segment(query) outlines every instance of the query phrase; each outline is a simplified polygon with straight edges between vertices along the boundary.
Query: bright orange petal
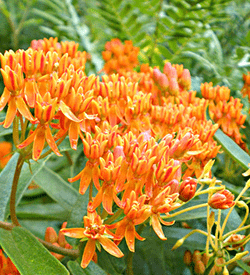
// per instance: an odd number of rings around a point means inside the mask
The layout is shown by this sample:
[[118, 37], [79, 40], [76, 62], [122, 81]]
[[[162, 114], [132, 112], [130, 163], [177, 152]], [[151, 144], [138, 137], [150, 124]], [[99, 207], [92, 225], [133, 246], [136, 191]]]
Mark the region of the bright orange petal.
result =
[[83, 228], [64, 228], [59, 231], [61, 232], [65, 235], [69, 237], [76, 238], [83, 238], [85, 237], [84, 232], [85, 229]]
[[92, 168], [87, 165], [86, 165], [82, 172], [84, 172], [81, 175], [80, 185], [79, 189], [79, 193], [83, 195], [86, 191], [91, 181], [92, 175]]
[[94, 255], [95, 251], [95, 243], [96, 241], [92, 239], [89, 239], [85, 247], [81, 263], [81, 267], [84, 268], [86, 268], [92, 259]]
[[127, 245], [130, 251], [133, 252], [136, 250], [134, 248], [135, 244], [135, 229], [133, 225], [132, 224], [128, 224], [125, 231], [125, 237]]
[[41, 128], [38, 128], [34, 139], [33, 148], [33, 152], [32, 154], [33, 158], [35, 161], [38, 160], [41, 154], [44, 147], [45, 139], [45, 131], [44, 127], [39, 127]]
[[103, 200], [103, 206], [106, 211], [111, 215], [113, 214], [112, 210], [113, 198], [113, 186], [107, 186], [104, 191], [103, 193], [103, 197], [102, 202]]
[[78, 135], [78, 134], [80, 130], [79, 124], [75, 122], [71, 122], [69, 128], [69, 133], [68, 131], [70, 143], [72, 149], [76, 150], [77, 149]]
[[7, 103], [10, 98], [11, 93], [10, 92], [7, 88], [4, 88], [4, 90], [0, 100], [0, 111], [2, 111], [6, 105]]
[[9, 100], [7, 113], [5, 119], [3, 127], [6, 128], [10, 127], [10, 126], [14, 119], [17, 111], [17, 107], [16, 104], [14, 96], [13, 98], [12, 96], [10, 100]]
[[154, 230], [157, 235], [160, 239], [165, 240], [167, 239], [164, 234], [162, 230], [162, 227], [157, 215], [155, 214], [154, 213], [151, 217], [151, 222]]
[[164, 221], [159, 215], [159, 219], [160, 221], [163, 225], [170, 226], [172, 225], [176, 222], [174, 221], [168, 222]]
[[46, 125], [45, 133], [45, 137], [48, 144], [53, 151], [57, 156], [62, 156], [59, 151], [54, 139], [51, 133], [51, 131], [49, 127], [49, 125]]
[[108, 238], [106, 238], [102, 236], [99, 237], [101, 238], [98, 238], [99, 241], [105, 250], [110, 254], [116, 257], [120, 258], [124, 256], [124, 255], [114, 242], [112, 241]]
[[22, 97], [16, 97], [16, 104], [17, 108], [22, 115], [29, 120], [33, 122], [34, 120], [35, 122], [35, 120], [32, 115], [28, 107], [24, 101]]
[[61, 100], [59, 104], [59, 107], [62, 112], [66, 117], [72, 121], [76, 122], [78, 123], [82, 121], [83, 120], [80, 120], [75, 116], [67, 105]]
[[101, 204], [102, 200], [103, 193], [103, 189], [101, 188], [98, 192], [94, 199], [93, 200], [92, 205], [91, 205], [93, 209], [95, 209]]
[[28, 138], [21, 143], [22, 144], [17, 145], [17, 148], [21, 149], [24, 148], [33, 142], [36, 135], [37, 130], [38, 128], [32, 133], [32, 134], [28, 136]]

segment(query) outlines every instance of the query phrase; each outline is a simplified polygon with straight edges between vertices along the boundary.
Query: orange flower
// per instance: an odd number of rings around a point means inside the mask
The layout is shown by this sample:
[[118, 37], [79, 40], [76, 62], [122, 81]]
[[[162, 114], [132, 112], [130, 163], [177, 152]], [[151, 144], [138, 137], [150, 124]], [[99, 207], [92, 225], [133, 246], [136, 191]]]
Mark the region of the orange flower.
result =
[[114, 239], [120, 238], [115, 235], [109, 230], [108, 230], [107, 226], [103, 224], [101, 219], [99, 215], [94, 211], [90, 211], [91, 204], [89, 204], [87, 216], [84, 216], [84, 228], [64, 228], [60, 230], [63, 234], [69, 237], [75, 238], [79, 238], [83, 241], [87, 240], [87, 244], [86, 244], [82, 258], [81, 265], [82, 268], [86, 268], [94, 256], [96, 247], [100, 250], [101, 246], [109, 253], [114, 256], [119, 258], [124, 256], [124, 255], [115, 243], [110, 238]]
[[68, 179], [70, 181], [68, 182], [73, 182], [81, 178], [80, 182], [79, 193], [84, 195], [92, 179], [95, 185], [95, 186], [98, 190], [100, 189], [99, 178], [100, 171], [99, 166], [99, 159], [104, 156], [103, 155], [105, 151], [108, 141], [109, 140], [103, 140], [101, 139], [102, 135], [97, 135], [97, 136], [94, 140], [88, 132], [86, 134], [86, 138], [82, 140], [84, 147], [84, 152], [85, 156], [89, 159], [86, 164], [84, 168], [79, 174], [72, 178]]
[[3, 275], [20, 275], [20, 273], [19, 272], [10, 259], [11, 258], [6, 258], [1, 249], [0, 250], [0, 274]]
[[12, 144], [9, 142], [3, 141], [5, 142], [0, 142], [0, 169], [3, 169], [6, 165], [10, 159], [11, 158]]
[[146, 239], [143, 238], [136, 232], [135, 227], [137, 225], [143, 223], [149, 218], [150, 214], [150, 206], [144, 204], [146, 199], [146, 195], [143, 195], [138, 198], [137, 199], [136, 192], [132, 191], [124, 204], [124, 211], [125, 217], [120, 221], [114, 224], [110, 225], [107, 226], [110, 228], [116, 228], [116, 233], [115, 231], [116, 236], [118, 236], [120, 240], [119, 239], [118, 244], [124, 236], [128, 247], [131, 252], [135, 252], [135, 238], [136, 238], [142, 241]]
[[52, 99], [49, 93], [47, 92], [42, 99], [40, 94], [37, 95], [35, 110], [35, 115], [39, 122], [37, 128], [29, 135], [27, 139], [17, 146], [20, 150], [33, 142], [33, 147], [32, 156], [34, 160], [38, 160], [41, 154], [44, 147], [45, 139], [49, 145], [56, 155], [61, 156], [51, 132], [49, 124], [53, 118], [55, 114], [57, 105], [57, 98]]
[[22, 96], [22, 90], [24, 85], [24, 81], [22, 68], [19, 63], [13, 71], [7, 64], [4, 69], [0, 69], [2, 74], [5, 86], [4, 91], [1, 97], [0, 102], [0, 112], [5, 107], [8, 102], [8, 108], [5, 120], [4, 121], [4, 128], [9, 128], [14, 119], [16, 115], [17, 111], [18, 111], [26, 118], [32, 122], [36, 121], [35, 120], [32, 115]]
[[174, 221], [170, 222], [166, 222], [162, 219], [160, 215], [161, 213], [165, 213], [166, 215], [171, 211], [180, 206], [180, 204], [175, 202], [177, 199], [179, 195], [178, 193], [171, 193], [177, 191], [175, 187], [172, 190], [171, 186], [172, 184], [175, 185], [176, 180], [170, 182], [171, 185], [167, 185], [167, 186], [163, 188], [159, 186], [155, 185], [154, 187], [153, 194], [152, 198], [149, 200], [148, 204], [151, 205], [151, 208], [150, 223], [158, 237], [163, 240], [167, 240], [162, 230], [162, 228], [161, 224], [168, 226], [174, 224]]
[[226, 190], [222, 190], [222, 191], [217, 192], [210, 197], [208, 201], [208, 203], [212, 208], [219, 209], [226, 209], [230, 208], [235, 204], [234, 200], [234, 196], [230, 191]]

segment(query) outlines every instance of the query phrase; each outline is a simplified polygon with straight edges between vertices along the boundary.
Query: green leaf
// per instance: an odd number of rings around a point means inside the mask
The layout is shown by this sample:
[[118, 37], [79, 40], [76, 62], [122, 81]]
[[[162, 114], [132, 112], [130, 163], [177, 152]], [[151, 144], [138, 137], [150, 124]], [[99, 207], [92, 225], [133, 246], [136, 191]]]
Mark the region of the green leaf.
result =
[[214, 137], [217, 141], [222, 147], [223, 150], [228, 154], [245, 169], [248, 170], [249, 168], [248, 163], [250, 163], [250, 156], [243, 150], [229, 137], [225, 134], [219, 129], [218, 129], [215, 134]]
[[37, 219], [44, 219], [49, 220], [47, 219], [66, 221], [69, 213], [70, 212], [64, 211], [66, 210], [59, 205], [60, 204], [54, 203], [40, 204], [36, 204], [32, 203], [34, 204], [30, 204], [22, 205], [18, 206], [16, 210], [18, 218]]
[[90, 263], [87, 268], [83, 269], [83, 267], [82, 269], [78, 262], [74, 261], [69, 261], [67, 264], [67, 265], [69, 269], [72, 274], [73, 275], [93, 275], [91, 274], [100, 275], [107, 275], [107, 273], [96, 264], [92, 261]]
[[5, 217], [6, 207], [7, 207], [11, 192], [11, 189], [13, 180], [15, 169], [19, 155], [20, 154], [14, 154], [5, 167], [2, 171], [0, 175], [0, 221], [3, 221]]
[[250, 266], [249, 266], [241, 260], [238, 260], [236, 261], [237, 263], [241, 268], [249, 273], [250, 273]]
[[10, 231], [0, 229], [0, 243], [4, 250], [11, 259], [14, 264], [18, 269], [22, 275], [40, 275], [69, 275], [69, 273], [65, 267], [53, 256], [50, 253], [28, 230], [19, 227], [15, 227]]
[[34, 175], [34, 181], [53, 199], [57, 202], [65, 209], [69, 211], [70, 211], [80, 195], [70, 184], [65, 181], [56, 173], [44, 165], [43, 165], [41, 169]]

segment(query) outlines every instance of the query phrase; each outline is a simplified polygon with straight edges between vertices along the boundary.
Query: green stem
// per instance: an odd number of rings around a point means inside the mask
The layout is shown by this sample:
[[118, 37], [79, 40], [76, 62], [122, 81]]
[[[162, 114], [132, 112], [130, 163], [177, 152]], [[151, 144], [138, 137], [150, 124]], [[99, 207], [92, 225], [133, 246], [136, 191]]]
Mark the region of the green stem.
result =
[[24, 163], [24, 157], [20, 154], [18, 159], [14, 175], [11, 192], [10, 199], [10, 215], [12, 223], [17, 226], [21, 226], [20, 225], [17, 219], [16, 214], [16, 195], [17, 187], [21, 171], [22, 167]]
[[133, 275], [133, 258], [134, 252], [129, 251], [129, 252], [127, 260], [127, 275]]
[[115, 212], [114, 215], [111, 216], [111, 217], [104, 221], [104, 224], [110, 224], [115, 220], [123, 213], [123, 209], [120, 208], [120, 209]]
[[205, 203], [204, 203], [199, 205], [198, 205], [187, 208], [175, 213], [168, 215], [167, 218], [171, 218], [186, 212], [196, 209], [203, 207], [205, 207], [209, 204]]

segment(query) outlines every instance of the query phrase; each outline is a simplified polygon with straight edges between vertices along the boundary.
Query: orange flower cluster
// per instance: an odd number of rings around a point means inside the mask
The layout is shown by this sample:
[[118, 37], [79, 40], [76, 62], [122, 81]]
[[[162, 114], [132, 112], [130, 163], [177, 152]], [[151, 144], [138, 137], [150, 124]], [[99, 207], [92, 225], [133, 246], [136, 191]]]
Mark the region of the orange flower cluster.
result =
[[5, 256], [2, 250], [0, 248], [0, 274], [3, 275], [20, 275], [19, 271], [17, 269], [10, 259], [11, 258], [5, 257]]
[[240, 128], [244, 128], [243, 125], [246, 119], [246, 115], [242, 115], [242, 109], [243, 105], [240, 101], [240, 99], [236, 98], [230, 97], [230, 92], [229, 88], [223, 86], [221, 87], [219, 86], [213, 87], [211, 82], [207, 83], [201, 84], [201, 93], [204, 98], [209, 100], [209, 114], [212, 119], [218, 124], [225, 134], [226, 134], [230, 137], [238, 144], [243, 148], [246, 149], [246, 145], [242, 139], [244, 136], [240, 132]]
[[133, 46], [132, 41], [125, 41], [125, 42], [124, 46], [123, 43], [118, 39], [113, 39], [105, 44], [105, 51], [102, 52], [102, 55], [105, 62], [106, 62], [103, 71], [108, 74], [121, 72], [131, 71], [139, 64], [138, 62], [138, 58], [139, 48]]
[[[195, 91], [189, 91], [191, 83], [190, 73], [180, 65], [165, 64], [163, 72], [156, 68], [150, 68], [147, 64], [142, 65], [139, 73], [130, 70], [137, 64], [138, 49], [134, 48], [130, 41], [123, 44], [117, 40], [112, 40], [106, 47], [106, 55], [112, 51], [111, 58], [106, 61], [117, 60], [116, 65], [107, 71], [116, 70], [119, 74], [104, 75], [101, 80], [94, 75], [86, 76], [84, 72], [84, 65], [79, 66], [82, 59], [77, 54], [77, 46], [72, 42], [58, 43], [56, 39], [32, 41], [32, 47], [27, 50], [10, 51], [1, 56], [2, 71], [5, 87], [4, 92], [0, 99], [0, 111], [8, 104], [7, 114], [2, 126], [8, 128], [13, 122], [17, 128], [20, 122], [21, 136], [13, 132], [15, 145], [27, 155], [32, 150], [32, 158], [37, 161], [42, 155], [43, 148], [48, 145], [55, 154], [60, 156], [59, 145], [68, 135], [71, 148], [77, 150], [79, 136], [84, 146], [83, 149], [87, 162], [83, 170], [68, 181], [73, 182], [80, 179], [79, 193], [84, 195], [89, 187], [90, 202], [88, 208], [88, 214], [84, 218], [84, 228], [72, 229], [62, 229], [61, 232], [69, 236], [88, 240], [82, 259], [82, 266], [86, 267], [95, 254], [95, 247], [100, 248], [100, 245], [111, 254], [118, 257], [123, 255], [117, 246], [124, 237], [130, 251], [135, 251], [135, 238], [143, 240], [136, 230], [137, 226], [148, 221], [159, 238], [166, 239], [161, 225], [172, 225], [173, 222], [164, 221], [172, 210], [177, 208], [195, 196], [197, 181], [194, 177], [200, 177], [207, 162], [216, 156], [220, 148], [212, 138], [218, 127], [205, 119], [208, 100], [198, 98]], [[96, 211], [101, 204], [104, 210], [104, 218], [114, 214], [115, 208], [120, 215], [112, 225], [108, 218], [104, 223]], [[93, 184], [97, 191], [96, 197], [91, 197]], [[120, 56], [123, 63], [118, 63]], [[125, 63], [126, 58], [131, 61]]]
[[[57, 234], [53, 227], [47, 227], [46, 231], [45, 232], [45, 241], [51, 243], [56, 246], [65, 248], [70, 249], [72, 249], [72, 246], [68, 243], [67, 242], [63, 233], [60, 230], [59, 234]], [[58, 259], [58, 260], [62, 260], [64, 257], [65, 256], [52, 252], [50, 253]], [[61, 229], [66, 228], [67, 224], [67, 222], [64, 222], [62, 225]]]
[[250, 102], [250, 72], [246, 73], [248, 74], [243, 74], [244, 87], [243, 85], [241, 92], [245, 98], [246, 95], [247, 97], [248, 95], [248, 99]]
[[10, 159], [12, 155], [11, 154], [12, 148], [12, 144], [10, 142], [2, 141], [4, 142], [0, 142], [0, 169], [3, 169], [6, 165]]

